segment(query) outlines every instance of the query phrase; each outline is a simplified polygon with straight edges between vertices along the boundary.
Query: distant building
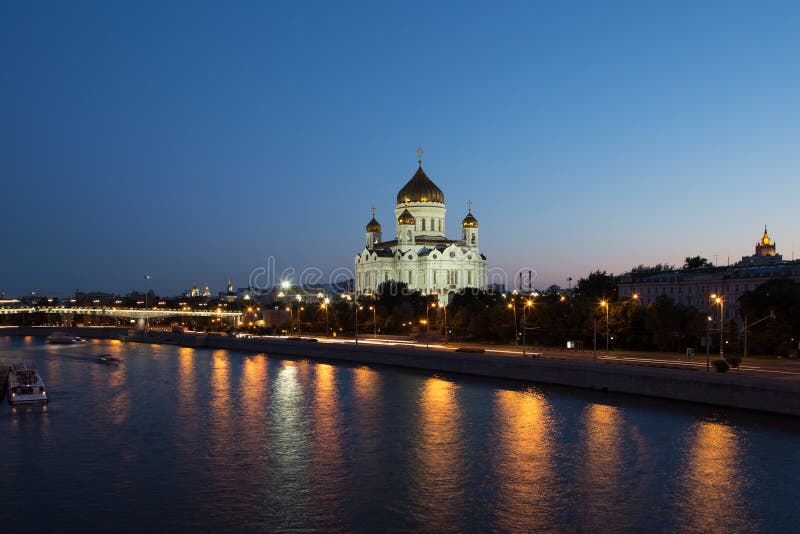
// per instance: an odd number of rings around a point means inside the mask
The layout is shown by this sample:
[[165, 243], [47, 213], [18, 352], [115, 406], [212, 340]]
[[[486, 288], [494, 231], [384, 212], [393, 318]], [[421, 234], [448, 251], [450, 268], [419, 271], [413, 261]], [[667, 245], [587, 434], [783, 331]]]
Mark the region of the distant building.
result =
[[770, 238], [768, 234], [766, 225], [765, 224], [763, 236], [760, 241], [757, 242], [755, 246], [755, 254], [751, 256], [743, 256], [741, 262], [743, 264], [755, 264], [759, 265], [779, 263], [783, 260], [782, 256], [776, 253], [776, 242]]
[[678, 304], [694, 307], [701, 310], [711, 309], [710, 294], [722, 295], [725, 305], [725, 320], [735, 320], [741, 324], [742, 319], [739, 307], [739, 298], [745, 293], [772, 279], [785, 278], [800, 282], [800, 261], [782, 261], [782, 256], [776, 253], [775, 242], [770, 239], [765, 227], [764, 235], [756, 245], [754, 256], [745, 256], [737, 265], [722, 267], [704, 267], [696, 269], [683, 269], [653, 273], [627, 273], [617, 278], [619, 297], [623, 299], [635, 298], [646, 306], [662, 296], [668, 297]]

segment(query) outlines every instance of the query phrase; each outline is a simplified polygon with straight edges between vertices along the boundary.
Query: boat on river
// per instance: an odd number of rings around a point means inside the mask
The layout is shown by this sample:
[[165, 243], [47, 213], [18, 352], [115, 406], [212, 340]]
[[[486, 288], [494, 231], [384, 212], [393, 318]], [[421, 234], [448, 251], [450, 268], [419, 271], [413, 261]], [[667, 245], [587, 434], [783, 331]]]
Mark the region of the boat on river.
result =
[[42, 403], [47, 402], [47, 397], [45, 384], [35, 367], [29, 367], [24, 364], [15, 364], [9, 371], [7, 381], [8, 400], [11, 404], [34, 403]]
[[85, 340], [79, 337], [69, 334], [61, 332], [56, 332], [47, 336], [46, 341], [49, 344], [80, 344], [85, 343]]

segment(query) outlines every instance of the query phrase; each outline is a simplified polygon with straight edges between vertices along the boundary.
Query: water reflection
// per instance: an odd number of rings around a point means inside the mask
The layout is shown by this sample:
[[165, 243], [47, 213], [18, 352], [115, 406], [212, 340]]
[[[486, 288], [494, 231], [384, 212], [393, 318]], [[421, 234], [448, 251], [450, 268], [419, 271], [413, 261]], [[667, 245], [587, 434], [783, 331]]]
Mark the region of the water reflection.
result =
[[[130, 413], [129, 389], [127, 383], [127, 365], [123, 364], [119, 364], [111, 367], [106, 367], [110, 374], [108, 378], [109, 397], [108, 404], [108, 411], [110, 422], [114, 425], [120, 425], [129, 417]], [[104, 367], [101, 364], [97, 367]]]
[[740, 463], [741, 448], [743, 444], [729, 425], [711, 421], [701, 421], [692, 426], [684, 458], [685, 470], [681, 479], [682, 490], [679, 496], [679, 516], [678, 525], [680, 530], [700, 532], [741, 532], [753, 527], [753, 521], [748, 516], [748, 508], [745, 504], [744, 477]]
[[366, 366], [355, 368], [352, 373], [353, 379], [354, 409], [355, 420], [354, 429], [358, 437], [355, 441], [358, 447], [357, 454], [363, 458], [374, 457], [378, 452], [381, 442], [380, 399], [380, 391], [382, 384], [380, 373]]
[[213, 453], [212, 458], [218, 462], [221, 466], [227, 463], [227, 455], [236, 439], [233, 430], [231, 415], [231, 404], [233, 396], [230, 383], [230, 362], [227, 352], [223, 350], [216, 350], [212, 355], [211, 362], [209, 419], [210, 425], [210, 436]]
[[[336, 381], [337, 368], [329, 364], [317, 364], [313, 366], [315, 371], [314, 394], [312, 457], [310, 479], [317, 496], [315, 500], [328, 512], [318, 519], [323, 524], [332, 526], [341, 522], [342, 514], [345, 510], [342, 502], [345, 471], [343, 463], [341, 435], [342, 423]], [[319, 508], [316, 513], [320, 514]]]
[[241, 391], [241, 402], [246, 421], [245, 427], [253, 429], [263, 429], [263, 422], [267, 395], [268, 371], [266, 358], [262, 355], [256, 355], [244, 359], [243, 365]]
[[558, 527], [557, 511], [562, 501], [559, 495], [561, 483], [555, 473], [554, 435], [555, 431], [550, 405], [540, 393], [533, 391], [498, 390], [495, 395], [495, 406], [497, 430], [495, 466], [498, 488], [498, 502], [496, 510], [496, 526], [502, 531], [533, 531], [552, 530]]
[[295, 527], [297, 518], [288, 518], [281, 510], [294, 510], [300, 518], [306, 514], [311, 505], [308, 491], [309, 485], [307, 466], [309, 437], [304, 409], [306, 405], [302, 388], [298, 376], [298, 368], [295, 361], [288, 360], [280, 362], [280, 367], [273, 382], [272, 395], [273, 400], [270, 405], [271, 435], [271, 450], [274, 457], [274, 468], [270, 470], [270, 478], [269, 487], [280, 489], [267, 495], [272, 500], [265, 509], [273, 524], [286, 528]]
[[617, 529], [634, 527], [626, 522], [627, 494], [622, 480], [624, 469], [624, 458], [623, 453], [626, 449], [623, 434], [624, 417], [620, 409], [616, 407], [602, 404], [590, 404], [585, 410], [583, 418], [584, 430], [582, 458], [582, 470], [578, 473], [579, 489], [583, 501], [580, 505], [580, 515], [583, 528], [596, 529], [605, 526], [612, 526]]
[[457, 529], [465, 489], [462, 483], [463, 471], [463, 454], [464, 440], [460, 432], [461, 415], [456, 396], [458, 386], [452, 382], [435, 377], [425, 379], [419, 401], [419, 417], [412, 463], [412, 500], [414, 504], [414, 514], [424, 530]]

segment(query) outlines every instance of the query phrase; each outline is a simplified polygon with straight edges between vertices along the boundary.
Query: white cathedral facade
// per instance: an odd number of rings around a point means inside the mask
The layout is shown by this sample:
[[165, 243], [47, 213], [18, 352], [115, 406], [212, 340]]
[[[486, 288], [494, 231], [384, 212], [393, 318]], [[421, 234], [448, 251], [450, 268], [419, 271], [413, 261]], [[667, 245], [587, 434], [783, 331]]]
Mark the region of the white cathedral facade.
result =
[[419, 166], [415, 174], [398, 193], [395, 211], [396, 230], [391, 239], [383, 241], [382, 228], [375, 218], [374, 210], [366, 229], [364, 249], [355, 256], [355, 286], [356, 296], [375, 294], [381, 283], [389, 281], [406, 283], [409, 289], [428, 295], [436, 294], [442, 302], [450, 302], [451, 295], [465, 288], [486, 289], [486, 257], [479, 251], [478, 232], [478, 220], [471, 214], [471, 204], [461, 224], [462, 230], [461, 240], [448, 239], [445, 234], [445, 219], [446, 207], [443, 193], [423, 171], [420, 151]]

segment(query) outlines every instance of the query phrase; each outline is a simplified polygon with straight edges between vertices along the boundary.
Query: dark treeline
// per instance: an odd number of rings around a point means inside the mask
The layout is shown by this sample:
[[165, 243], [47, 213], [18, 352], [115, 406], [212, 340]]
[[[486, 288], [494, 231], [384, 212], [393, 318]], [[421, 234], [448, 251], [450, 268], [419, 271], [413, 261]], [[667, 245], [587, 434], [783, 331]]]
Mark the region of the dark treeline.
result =
[[[524, 333], [527, 343], [543, 346], [564, 347], [569, 340], [588, 349], [592, 347], [596, 322], [598, 347], [606, 347], [606, 317], [608, 317], [609, 347], [620, 349], [672, 351], [684, 352], [688, 347], [700, 352], [705, 350], [703, 339], [710, 329], [711, 352], [719, 352], [718, 309], [711, 306], [703, 310], [679, 304], [664, 295], [646, 307], [636, 300], [618, 300], [614, 277], [605, 272], [597, 271], [580, 280], [570, 297], [553, 292], [535, 296], [481, 291], [468, 289], [454, 296], [446, 311], [448, 338], [455, 340], [513, 344], [515, 337], [521, 341]], [[794, 352], [800, 331], [800, 285], [790, 280], [775, 279], [741, 296], [740, 310], [750, 323], [774, 313], [775, 318], [763, 321], [748, 331], [749, 354], [787, 355]], [[371, 330], [374, 308], [377, 331], [388, 334], [423, 334], [427, 315], [433, 335], [442, 336], [445, 326], [445, 309], [429, 307], [435, 300], [407, 290], [404, 284], [390, 282], [381, 286], [375, 300], [361, 300], [360, 328]], [[726, 352], [736, 354], [742, 351], [742, 333], [735, 320], [725, 323]], [[339, 315], [344, 319], [348, 309], [342, 309]]]

